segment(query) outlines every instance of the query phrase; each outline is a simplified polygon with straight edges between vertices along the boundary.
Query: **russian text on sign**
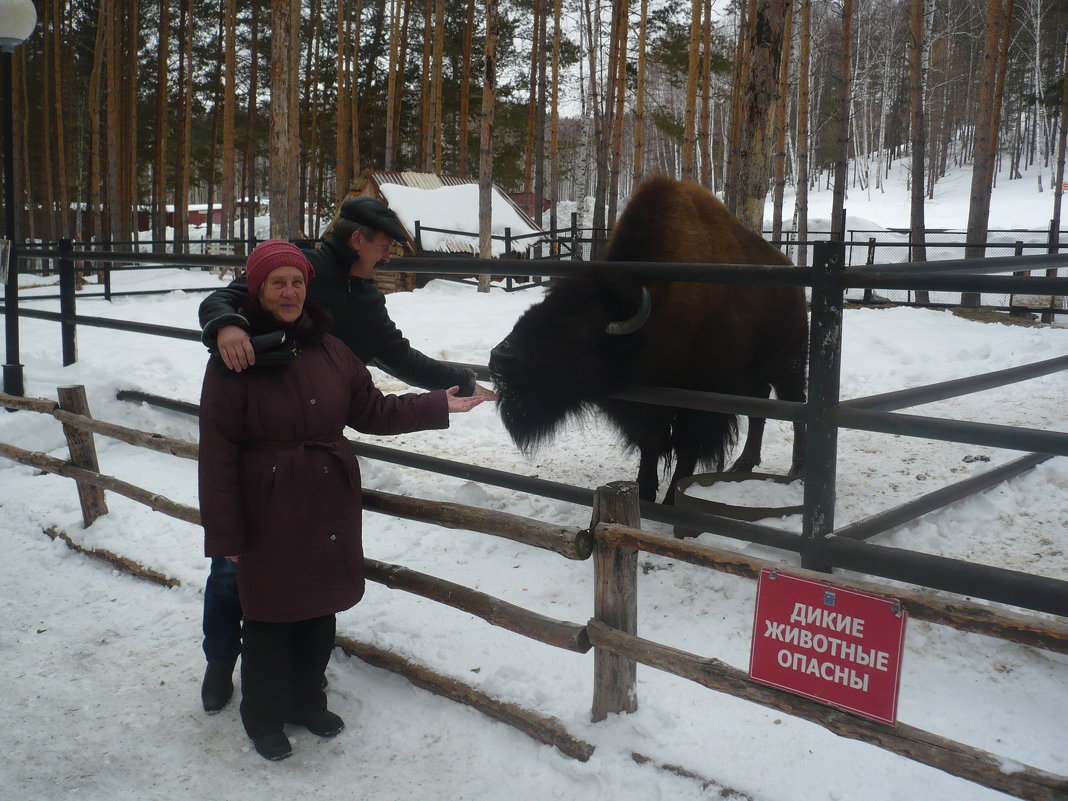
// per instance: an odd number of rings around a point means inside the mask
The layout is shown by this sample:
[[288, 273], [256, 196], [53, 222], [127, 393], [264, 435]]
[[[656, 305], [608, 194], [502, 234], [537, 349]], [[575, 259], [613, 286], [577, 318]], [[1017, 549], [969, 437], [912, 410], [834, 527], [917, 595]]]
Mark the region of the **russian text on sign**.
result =
[[814, 634], [808, 630], [765, 619], [766, 630], [763, 636], [778, 641], [821, 653], [829, 653], [833, 656], [848, 660], [863, 666], [871, 666], [884, 672], [889, 669], [890, 655], [884, 651], [868, 648], [834, 637], [818, 633]]

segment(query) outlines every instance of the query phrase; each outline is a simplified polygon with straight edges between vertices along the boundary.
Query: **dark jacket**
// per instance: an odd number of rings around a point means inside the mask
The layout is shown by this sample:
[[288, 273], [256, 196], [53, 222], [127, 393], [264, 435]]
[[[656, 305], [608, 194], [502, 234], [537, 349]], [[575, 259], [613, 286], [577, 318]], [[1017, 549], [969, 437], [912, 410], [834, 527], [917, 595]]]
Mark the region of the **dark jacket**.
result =
[[[359, 467], [350, 446], [342, 434], [346, 424], [364, 433], [383, 434], [449, 427], [447, 401], [444, 391], [387, 397], [375, 388], [367, 370], [341, 341], [325, 332], [326, 316], [315, 313], [302, 330], [286, 332], [300, 343], [297, 358], [285, 366], [257, 367], [238, 373], [230, 372], [215, 355], [205, 371], [200, 410], [199, 487], [207, 557], [241, 556], [237, 566], [239, 593], [246, 618], [259, 621], [288, 622], [314, 618], [350, 608], [361, 599], [364, 588]], [[250, 315], [253, 333], [270, 330], [261, 311]]]
[[[468, 369], [454, 367], [430, 358], [413, 348], [388, 315], [383, 294], [371, 281], [349, 276], [349, 271], [357, 256], [355, 251], [328, 238], [316, 249], [303, 251], [315, 269], [315, 276], [308, 283], [308, 296], [332, 314], [334, 322], [331, 333], [343, 341], [364, 364], [372, 364], [411, 385], [427, 389], [443, 389], [459, 385], [461, 396], [470, 396], [475, 390], [475, 374]], [[198, 309], [205, 345], [213, 346], [218, 329], [227, 325], [237, 325], [248, 330], [248, 321], [236, 310], [248, 295], [244, 276], [207, 296]]]

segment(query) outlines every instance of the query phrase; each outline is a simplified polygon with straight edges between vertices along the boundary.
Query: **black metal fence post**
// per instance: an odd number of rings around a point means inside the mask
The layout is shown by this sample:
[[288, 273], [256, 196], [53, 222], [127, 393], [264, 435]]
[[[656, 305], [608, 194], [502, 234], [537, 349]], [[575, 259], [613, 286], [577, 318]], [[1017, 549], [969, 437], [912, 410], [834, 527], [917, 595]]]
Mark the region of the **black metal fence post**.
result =
[[[102, 262], [97, 265], [103, 270], [103, 277], [104, 297], [106, 301], [112, 302], [112, 286], [111, 281], [112, 269], [114, 265], [112, 262]], [[113, 244], [110, 240], [105, 246], [109, 252], [114, 250]]]
[[62, 362], [64, 366], [73, 365], [77, 360], [76, 326], [74, 319], [76, 312], [76, 286], [75, 263], [69, 254], [73, 251], [73, 241], [69, 239], [60, 239], [59, 244], [60, 257], [59, 262]]
[[2, 68], [3, 101], [1, 110], [4, 144], [4, 173], [5, 236], [9, 240], [8, 269], [4, 300], [5, 314], [6, 357], [3, 366], [3, 391], [14, 396], [24, 396], [24, 376], [19, 351], [19, 306], [17, 213], [14, 186], [13, 108], [13, 47], [4, 46], [0, 51], [0, 68]]
[[[877, 241], [876, 237], [869, 237], [868, 242], [868, 248], [866, 261], [866, 265], [870, 266], [875, 264], [875, 260]], [[872, 303], [874, 291], [868, 288], [864, 290], [863, 299], [864, 303]]]
[[581, 260], [578, 226], [578, 212], [571, 212], [571, 224], [570, 243], [572, 260]]
[[811, 543], [833, 532], [836, 488], [837, 429], [834, 412], [839, 400], [844, 291], [839, 279], [844, 269], [845, 242], [820, 242], [814, 243], [814, 272], [811, 307], [808, 399], [807, 404], [806, 443], [802, 559], [802, 567], [815, 570], [830, 570], [811, 556]]

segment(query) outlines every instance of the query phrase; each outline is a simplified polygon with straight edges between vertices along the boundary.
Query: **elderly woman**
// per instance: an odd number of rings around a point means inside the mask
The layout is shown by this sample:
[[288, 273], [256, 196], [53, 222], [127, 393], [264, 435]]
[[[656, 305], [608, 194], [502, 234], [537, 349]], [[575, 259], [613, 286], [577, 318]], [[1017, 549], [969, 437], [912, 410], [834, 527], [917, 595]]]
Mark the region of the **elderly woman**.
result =
[[283, 729], [287, 723], [303, 726], [316, 735], [331, 738], [345, 727], [341, 718], [327, 709], [324, 674], [335, 638], [335, 613], [355, 606], [364, 593], [359, 466], [343, 433], [345, 425], [373, 435], [449, 427], [449, 413], [467, 412], [482, 399], [455, 397], [456, 389], [388, 397], [376, 389], [366, 368], [341, 341], [326, 333], [330, 320], [324, 311], [305, 301], [306, 284], [314, 269], [297, 247], [275, 239], [257, 246], [247, 259], [246, 274], [250, 295], [242, 311], [254, 334], [279, 343], [252, 369], [238, 374], [225, 369], [217, 355], [210, 360], [204, 376], [200, 408], [200, 503], [207, 556], [236, 562], [239, 595], [243, 606], [241, 719], [258, 753], [271, 760], [285, 759], [292, 751]]

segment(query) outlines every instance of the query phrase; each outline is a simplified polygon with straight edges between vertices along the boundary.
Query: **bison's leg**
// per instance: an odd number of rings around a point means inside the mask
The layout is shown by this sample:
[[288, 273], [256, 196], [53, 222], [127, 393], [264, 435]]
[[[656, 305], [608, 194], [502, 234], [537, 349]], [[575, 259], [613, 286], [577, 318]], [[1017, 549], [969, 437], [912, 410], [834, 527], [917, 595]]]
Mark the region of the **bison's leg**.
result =
[[[761, 462], [762, 441], [766, 423], [765, 418], [757, 417], [749, 417], [747, 434], [743, 450], [739, 457], [729, 469], [733, 472], [752, 472]], [[771, 389], [770, 384], [759, 388], [755, 388], [747, 394], [765, 399], [770, 397]]]
[[804, 475], [804, 466], [806, 447], [806, 427], [804, 422], [799, 421], [794, 423], [794, 438], [791, 469], [788, 476], [795, 477], [799, 477]]
[[714, 415], [686, 410], [677, 410], [674, 421], [671, 439], [671, 446], [675, 461], [675, 467], [663, 504], [670, 505], [674, 503], [677, 482], [693, 475], [702, 455], [702, 445], [709, 449], [705, 456], [722, 465], [723, 454], [734, 429], [728, 424], [729, 416]]
[[[806, 399], [805, 382], [805, 369], [803, 360], [797, 360], [788, 372], [784, 380], [775, 383], [775, 389], [778, 399], [801, 403], [805, 403]], [[804, 421], [796, 421], [793, 426], [794, 438], [791, 465], [789, 476], [794, 477], [803, 476], [806, 447], [806, 427]]]
[[643, 446], [640, 449], [640, 458], [638, 476], [638, 491], [640, 500], [655, 501], [658, 487], [658, 468], [659, 458], [657, 450], [651, 447]]
[[698, 458], [696, 449], [679, 449], [676, 454], [676, 466], [668, 489], [664, 501], [665, 506], [674, 504], [676, 488], [676, 483], [681, 479], [688, 478], [694, 474]]

